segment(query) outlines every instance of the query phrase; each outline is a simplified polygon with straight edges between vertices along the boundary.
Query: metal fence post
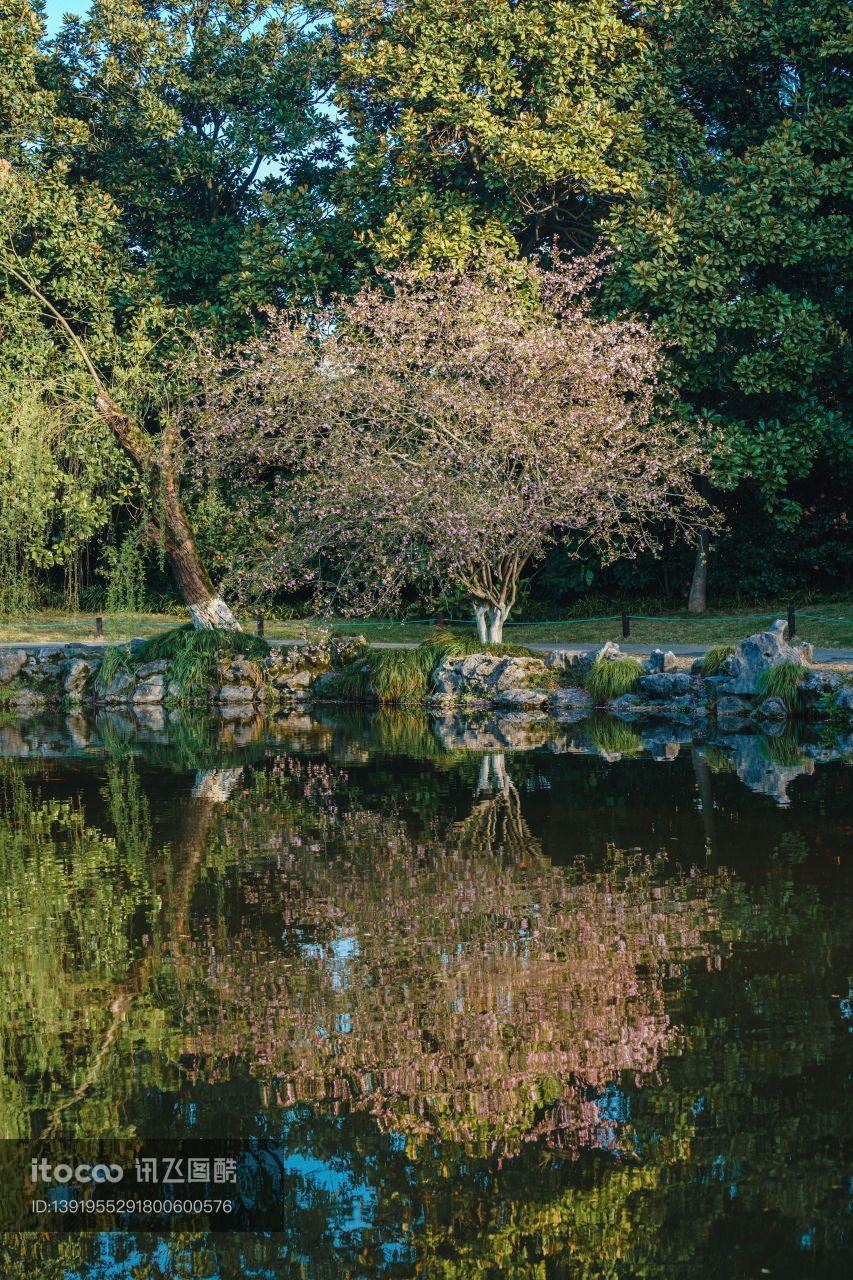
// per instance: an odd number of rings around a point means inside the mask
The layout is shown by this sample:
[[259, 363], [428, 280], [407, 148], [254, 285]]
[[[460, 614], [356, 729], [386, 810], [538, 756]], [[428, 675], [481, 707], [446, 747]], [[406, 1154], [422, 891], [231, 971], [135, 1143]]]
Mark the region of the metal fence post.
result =
[[258, 614], [256, 619], [257, 635], [260, 639], [264, 637], [264, 618], [263, 614]]
[[95, 634], [96, 638], [102, 638], [104, 634], [103, 625], [103, 617], [99, 615], [95, 617]]
[[787, 610], [787, 622], [788, 640], [790, 641], [794, 639], [796, 634], [796, 624], [795, 609], [793, 604], [789, 604]]
[[630, 616], [626, 613], [623, 612], [621, 616], [622, 634], [622, 638], [625, 639], [629, 638], [630, 634]]

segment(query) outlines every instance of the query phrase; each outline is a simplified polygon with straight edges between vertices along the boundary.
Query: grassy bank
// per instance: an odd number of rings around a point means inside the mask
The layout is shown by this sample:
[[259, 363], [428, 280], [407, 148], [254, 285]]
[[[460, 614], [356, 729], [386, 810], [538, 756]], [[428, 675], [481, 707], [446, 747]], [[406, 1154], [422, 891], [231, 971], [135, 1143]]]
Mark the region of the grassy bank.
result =
[[[733, 644], [751, 632], [763, 629], [776, 617], [784, 616], [784, 607], [769, 607], [764, 611], [756, 609], [710, 613], [699, 618], [682, 613], [654, 619], [631, 619], [630, 643], [649, 646], [675, 644], [710, 646]], [[619, 619], [599, 620], [568, 619], [561, 621], [507, 625], [504, 639], [510, 644], [590, 644], [622, 639]], [[94, 616], [44, 612], [24, 619], [0, 617], [0, 643], [35, 643], [94, 639]], [[824, 605], [812, 605], [797, 614], [797, 636], [820, 647], [853, 648], [853, 602], [834, 602]], [[376, 622], [372, 620], [349, 620], [333, 624], [334, 632], [341, 634], [363, 633], [370, 642], [416, 644], [431, 637], [436, 629], [429, 623]], [[148, 639], [175, 626], [181, 619], [165, 614], [117, 615], [104, 620], [104, 639], [117, 642], [137, 636]], [[315, 622], [294, 620], [283, 622], [267, 621], [265, 633], [269, 642], [298, 639], [304, 627], [314, 627]], [[459, 623], [451, 628], [461, 636], [473, 636], [473, 627]], [[244, 626], [253, 630], [255, 621], [247, 620]]]

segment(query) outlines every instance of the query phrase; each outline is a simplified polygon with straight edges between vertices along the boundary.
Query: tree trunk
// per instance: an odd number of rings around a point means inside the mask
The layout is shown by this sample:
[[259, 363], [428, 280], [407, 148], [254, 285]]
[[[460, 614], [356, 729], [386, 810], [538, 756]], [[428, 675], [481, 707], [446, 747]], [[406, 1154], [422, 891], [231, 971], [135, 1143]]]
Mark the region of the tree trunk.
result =
[[503, 640], [503, 625], [510, 609], [505, 605], [493, 605], [481, 600], [475, 600], [473, 606], [478, 639], [484, 644], [501, 644]]
[[494, 606], [489, 610], [488, 619], [488, 642], [491, 644], [503, 644], [503, 627], [508, 611], [504, 606]]
[[197, 629], [242, 630], [239, 623], [223, 600], [216, 593], [202, 564], [187, 520], [179, 499], [176, 468], [169, 433], [164, 434], [162, 455], [156, 454], [152, 440], [116, 402], [107, 389], [85, 345], [66, 318], [26, 274], [5, 259], [3, 266], [10, 275], [21, 283], [55, 321], [87, 370], [96, 389], [94, 408], [112, 431], [119, 445], [143, 474], [158, 473], [160, 482], [164, 527], [160, 532], [164, 540], [165, 550], [179, 590]]
[[95, 408], [113, 431], [120, 445], [142, 472], [159, 471], [162, 502], [162, 535], [167, 559], [181, 597], [189, 611], [196, 629], [237, 631], [241, 630], [240, 624], [222, 598], [217, 595], [201, 561], [188, 521], [179, 498], [177, 478], [170, 451], [165, 450], [162, 459], [155, 457], [151, 441], [105, 392], [100, 392], [95, 401]]
[[688, 600], [688, 612], [692, 614], [704, 613], [707, 608], [707, 587], [709, 543], [709, 533], [706, 527], [699, 531], [694, 569]]
[[204, 630], [217, 629], [236, 632], [242, 628], [222, 598], [217, 595], [200, 559], [186, 516], [178, 496], [174, 475], [164, 477], [164, 493], [163, 512], [166, 555], [181, 596], [189, 611], [196, 629]]

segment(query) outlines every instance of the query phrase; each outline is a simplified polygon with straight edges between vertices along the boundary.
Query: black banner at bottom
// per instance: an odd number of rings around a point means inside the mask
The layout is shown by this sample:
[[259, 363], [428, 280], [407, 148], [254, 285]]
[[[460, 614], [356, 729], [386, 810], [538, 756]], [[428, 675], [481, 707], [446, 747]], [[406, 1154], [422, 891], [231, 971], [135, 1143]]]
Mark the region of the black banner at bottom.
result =
[[284, 1172], [279, 1145], [272, 1141], [243, 1140], [171, 1140], [54, 1138], [37, 1142], [0, 1140], [0, 1231], [77, 1232], [81, 1231], [188, 1232], [281, 1231]]

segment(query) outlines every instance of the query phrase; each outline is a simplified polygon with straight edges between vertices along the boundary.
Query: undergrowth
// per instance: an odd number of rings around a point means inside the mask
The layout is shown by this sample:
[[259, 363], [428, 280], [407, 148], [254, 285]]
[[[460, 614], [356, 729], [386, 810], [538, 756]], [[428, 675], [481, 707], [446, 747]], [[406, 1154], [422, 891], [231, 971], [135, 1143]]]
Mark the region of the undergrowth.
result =
[[713, 645], [703, 656], [700, 663], [700, 671], [703, 676], [714, 676], [719, 674], [723, 665], [735, 652], [734, 646], [728, 645]]
[[606, 703], [632, 691], [643, 672], [643, 667], [637, 658], [629, 656], [624, 656], [610, 660], [606, 659], [595, 662], [586, 678], [586, 688], [596, 703]]
[[761, 675], [759, 682], [759, 692], [765, 698], [779, 698], [791, 714], [800, 714], [804, 709], [804, 698], [800, 686], [807, 670], [798, 663], [782, 662], [767, 668]]

